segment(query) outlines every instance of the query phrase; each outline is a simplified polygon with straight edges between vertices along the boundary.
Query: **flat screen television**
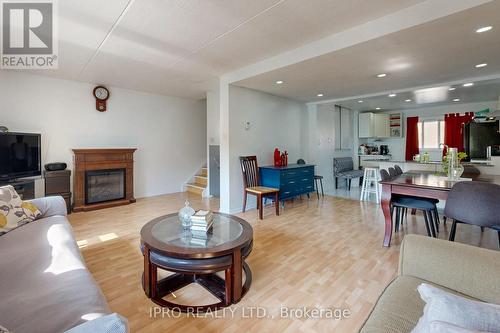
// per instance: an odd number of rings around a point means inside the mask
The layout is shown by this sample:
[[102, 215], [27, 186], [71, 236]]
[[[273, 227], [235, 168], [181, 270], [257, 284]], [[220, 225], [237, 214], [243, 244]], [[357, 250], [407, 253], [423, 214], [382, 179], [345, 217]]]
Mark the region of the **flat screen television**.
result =
[[41, 175], [41, 134], [25, 133], [19, 133], [7, 132], [5, 133], [0, 133], [0, 180], [7, 181], [24, 177], [37, 176]]

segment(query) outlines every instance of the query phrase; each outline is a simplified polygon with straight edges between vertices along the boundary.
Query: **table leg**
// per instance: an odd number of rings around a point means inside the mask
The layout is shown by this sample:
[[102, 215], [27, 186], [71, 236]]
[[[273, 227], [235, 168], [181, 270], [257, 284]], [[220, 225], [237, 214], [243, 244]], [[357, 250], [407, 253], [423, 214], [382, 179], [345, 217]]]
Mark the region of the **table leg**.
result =
[[237, 303], [240, 301], [242, 293], [242, 263], [241, 248], [233, 252], [233, 263], [231, 268], [232, 274], [232, 299], [233, 303]]
[[151, 269], [150, 256], [150, 252], [148, 247], [144, 246], [144, 262], [143, 283], [143, 288], [147, 297], [151, 299], [151, 288], [152, 290], [151, 281]]
[[392, 235], [392, 219], [390, 206], [392, 194], [392, 190], [391, 185], [382, 184], [382, 199], [381, 203], [384, 216], [385, 220], [385, 234], [384, 238], [383, 245], [387, 247], [390, 246], [391, 239]]
[[230, 305], [231, 304], [232, 294], [232, 284], [233, 286], [232, 279], [231, 269], [227, 269], [225, 272], [225, 303], [226, 305]]

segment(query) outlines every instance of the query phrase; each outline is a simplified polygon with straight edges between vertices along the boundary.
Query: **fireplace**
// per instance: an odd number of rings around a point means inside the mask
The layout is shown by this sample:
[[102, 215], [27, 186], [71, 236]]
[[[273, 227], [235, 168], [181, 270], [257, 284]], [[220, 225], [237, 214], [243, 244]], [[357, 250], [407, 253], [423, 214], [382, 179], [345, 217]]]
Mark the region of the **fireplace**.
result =
[[133, 156], [136, 148], [96, 148], [94, 149], [73, 149], [74, 155], [74, 166], [75, 170], [73, 180], [74, 203], [73, 212], [86, 211], [110, 207], [127, 204], [135, 202], [134, 193], [133, 167], [134, 163]]
[[112, 169], [108, 170], [96, 170], [86, 171], [85, 191], [86, 195], [85, 202], [87, 205], [97, 203], [110, 201], [124, 199], [125, 197], [125, 169]]

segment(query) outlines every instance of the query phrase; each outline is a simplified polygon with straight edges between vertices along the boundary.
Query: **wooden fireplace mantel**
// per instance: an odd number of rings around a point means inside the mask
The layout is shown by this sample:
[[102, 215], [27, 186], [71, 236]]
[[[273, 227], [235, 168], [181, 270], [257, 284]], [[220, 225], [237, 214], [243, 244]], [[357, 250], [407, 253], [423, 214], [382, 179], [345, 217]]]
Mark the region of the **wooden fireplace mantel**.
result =
[[[74, 176], [73, 180], [74, 204], [73, 211], [77, 212], [93, 210], [121, 205], [127, 204], [135, 202], [133, 187], [133, 163], [134, 165], [133, 155], [137, 148], [90, 148], [88, 149], [73, 149], [74, 157]], [[87, 205], [85, 201], [85, 192], [86, 188], [85, 183], [86, 171], [99, 170], [107, 170], [109, 169], [125, 169], [125, 198], [123, 199]]]

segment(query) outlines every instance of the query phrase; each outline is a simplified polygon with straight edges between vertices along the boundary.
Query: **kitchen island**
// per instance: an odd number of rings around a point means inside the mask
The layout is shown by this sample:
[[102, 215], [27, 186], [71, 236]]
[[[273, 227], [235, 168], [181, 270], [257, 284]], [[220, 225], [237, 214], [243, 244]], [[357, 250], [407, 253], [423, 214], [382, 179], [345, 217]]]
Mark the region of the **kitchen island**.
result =
[[[403, 171], [403, 172], [407, 172], [411, 170], [416, 171], [426, 171], [438, 173], [442, 172], [442, 162], [433, 162], [423, 163], [412, 161], [384, 160], [372, 159], [374, 160], [366, 159], [363, 164], [363, 166], [368, 167], [374, 167], [382, 169], [387, 169], [390, 167], [394, 167], [394, 165], [399, 165]], [[469, 165], [473, 166], [479, 170], [481, 174], [490, 175], [500, 175], [500, 157], [493, 156], [489, 164], [483, 163], [474, 163], [466, 162], [462, 164], [465, 166]]]

